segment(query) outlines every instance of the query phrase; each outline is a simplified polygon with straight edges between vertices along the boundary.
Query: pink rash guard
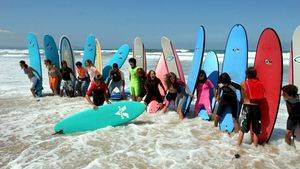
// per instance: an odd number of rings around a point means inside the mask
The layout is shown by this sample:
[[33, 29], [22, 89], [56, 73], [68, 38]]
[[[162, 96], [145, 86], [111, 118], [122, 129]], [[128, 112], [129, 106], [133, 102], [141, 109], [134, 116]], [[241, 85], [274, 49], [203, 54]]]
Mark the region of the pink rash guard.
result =
[[207, 79], [205, 83], [198, 83], [196, 87], [197, 95], [197, 100], [196, 102], [194, 111], [197, 113], [199, 112], [201, 107], [204, 106], [204, 107], [209, 115], [212, 111], [211, 109], [210, 92], [210, 88], [211, 90], [214, 86], [212, 82], [208, 79]]

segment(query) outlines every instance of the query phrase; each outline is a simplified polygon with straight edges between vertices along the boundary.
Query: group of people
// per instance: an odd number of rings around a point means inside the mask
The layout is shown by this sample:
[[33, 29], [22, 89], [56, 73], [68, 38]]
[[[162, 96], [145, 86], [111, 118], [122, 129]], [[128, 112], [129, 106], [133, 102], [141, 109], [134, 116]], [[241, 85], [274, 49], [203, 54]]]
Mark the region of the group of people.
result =
[[[219, 77], [217, 87], [207, 77], [205, 71], [201, 70], [198, 77], [196, 85], [196, 101], [194, 109], [194, 116], [197, 116], [201, 108], [204, 107], [211, 120], [215, 121], [213, 126], [217, 127], [220, 119], [223, 115], [226, 108], [230, 108], [235, 125], [235, 130], [239, 132], [237, 144], [241, 145], [244, 134], [251, 130], [252, 141], [256, 147], [258, 144], [258, 138], [261, 133], [261, 116], [260, 105], [265, 98], [264, 93], [264, 87], [257, 77], [257, 73], [254, 67], [249, 67], [246, 72], [246, 80], [240, 84], [233, 82], [228, 73], [222, 73]], [[61, 61], [61, 69], [56, 68], [47, 58], [44, 62], [48, 69], [49, 83], [50, 87], [54, 94], [61, 95], [65, 94], [71, 97], [76, 95], [85, 97], [88, 102], [95, 108], [104, 104], [104, 102], [110, 103], [109, 98], [113, 91], [118, 88], [122, 98], [125, 98], [125, 82], [123, 72], [119, 69], [118, 64], [114, 63], [107, 79], [103, 77], [93, 64], [91, 60], [86, 60], [84, 69], [81, 62], [76, 62], [76, 75], [68, 66], [66, 61]], [[153, 100], [157, 101], [161, 109], [166, 112], [171, 103], [174, 103], [175, 110], [178, 114], [180, 119], [184, 118], [183, 106], [185, 105], [188, 95], [193, 99], [193, 95], [185, 83], [177, 78], [176, 74], [172, 72], [165, 75], [163, 83], [157, 76], [155, 71], [151, 70], [147, 73], [141, 68], [137, 66], [135, 58], [130, 58], [129, 61], [130, 66], [129, 71], [130, 89], [131, 99], [134, 101], [143, 101], [147, 106]], [[285, 139], [288, 144], [291, 144], [291, 139], [297, 126], [300, 125], [300, 100], [298, 94], [298, 88], [293, 85], [287, 85], [282, 88], [282, 95], [285, 100], [289, 116], [287, 120], [286, 136]], [[20, 66], [28, 76], [31, 82], [31, 90], [34, 97], [34, 92], [37, 78], [34, 74], [35, 70], [30, 67], [22, 60]], [[216, 113], [213, 113], [210, 97], [212, 89], [217, 102]], [[243, 105], [240, 124], [239, 121], [239, 107]], [[240, 99], [237, 95], [237, 89], [242, 94]], [[75, 85], [72, 76], [76, 79]]]

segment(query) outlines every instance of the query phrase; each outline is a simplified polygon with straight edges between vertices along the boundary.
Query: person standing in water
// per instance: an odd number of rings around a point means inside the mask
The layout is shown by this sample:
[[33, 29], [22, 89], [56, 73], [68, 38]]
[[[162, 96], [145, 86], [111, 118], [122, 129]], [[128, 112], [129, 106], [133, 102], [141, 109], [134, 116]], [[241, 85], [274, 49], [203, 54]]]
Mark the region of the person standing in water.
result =
[[176, 112], [179, 114], [179, 119], [182, 120], [183, 120], [184, 116], [182, 109], [187, 97], [185, 96], [189, 95], [192, 99], [193, 97], [186, 84], [182, 81], [178, 79], [177, 78], [176, 74], [172, 72], [170, 72], [170, 73], [166, 75], [165, 82], [166, 83], [168, 92], [167, 91], [166, 99], [168, 102], [166, 106], [164, 108], [164, 112], [166, 112], [170, 102], [174, 100]]
[[123, 72], [118, 68], [118, 64], [116, 63], [113, 64], [113, 68], [109, 73], [109, 78], [107, 80], [108, 87], [109, 91], [109, 95], [111, 95], [111, 94], [115, 88], [119, 89], [119, 91], [123, 100], [124, 96], [125, 98], [125, 92], [124, 90], [125, 86], [125, 82]]
[[143, 68], [138, 68], [137, 71], [138, 78], [140, 83], [140, 93], [137, 98], [137, 101], [141, 101], [146, 94], [145, 83], [147, 79], [147, 75], [145, 71], [144, 72]]
[[140, 95], [141, 91], [141, 87], [140, 82], [137, 71], [138, 69], [138, 67], [136, 65], [136, 59], [134, 58], [130, 58], [129, 61], [130, 66], [129, 70], [129, 74], [130, 86], [131, 97], [133, 101], [137, 101], [137, 100]]
[[62, 78], [62, 80], [60, 94], [62, 97], [64, 92], [65, 92], [67, 96], [72, 97], [74, 96], [74, 89], [73, 84], [71, 79], [71, 75], [75, 77], [76, 77], [75, 74], [72, 69], [68, 67], [67, 63], [64, 59], [61, 63], [62, 69], [61, 67], [60, 71]]
[[210, 119], [212, 119], [212, 112], [210, 96], [210, 90], [214, 88], [214, 84], [208, 79], [207, 80], [207, 76], [204, 70], [200, 70], [198, 78], [196, 85], [197, 99], [195, 104], [194, 113], [195, 118], [198, 114], [203, 105]]
[[244, 134], [245, 133], [249, 132], [251, 125], [251, 132], [252, 136], [251, 136], [253, 144], [257, 147], [259, 139], [258, 137], [261, 132], [261, 116], [260, 105], [262, 100], [265, 99], [264, 92], [264, 88], [262, 82], [257, 79], [257, 75], [256, 71], [253, 67], [249, 67], [246, 71], [246, 79], [245, 81], [241, 83], [241, 90], [242, 96], [241, 100], [243, 103], [242, 117], [241, 126], [241, 130], [240, 128], [237, 144], [239, 147], [242, 143]]
[[54, 66], [56, 65], [52, 64], [52, 63], [49, 59], [45, 59], [44, 62], [45, 66], [47, 67], [48, 71], [49, 82], [50, 88], [55, 95], [59, 95], [60, 93], [60, 89], [61, 75], [59, 69]]
[[160, 79], [156, 77], [156, 72], [154, 70], [150, 70], [147, 75], [147, 79], [145, 83], [146, 95], [144, 101], [147, 106], [152, 100], [156, 100], [158, 102], [161, 109], [163, 108], [163, 97], [160, 92], [159, 89], [159, 87], [160, 85], [164, 92], [164, 95], [166, 95], [166, 91]]
[[288, 145], [292, 145], [292, 141], [291, 137], [295, 137], [295, 131], [297, 127], [300, 127], [300, 101], [298, 93], [298, 88], [294, 85], [290, 85], [283, 86], [282, 91], [282, 95], [286, 103], [286, 104], [288, 115], [286, 128], [285, 141]]
[[28, 66], [24, 60], [21, 60], [19, 63], [21, 68], [22, 68], [25, 74], [27, 74], [28, 77], [30, 81], [30, 90], [34, 98], [35, 97], [37, 96], [36, 93], [36, 87], [38, 80], [38, 79], [34, 74], [34, 72], [38, 75], [40, 80], [42, 80], [42, 78], [37, 71], [32, 68]]

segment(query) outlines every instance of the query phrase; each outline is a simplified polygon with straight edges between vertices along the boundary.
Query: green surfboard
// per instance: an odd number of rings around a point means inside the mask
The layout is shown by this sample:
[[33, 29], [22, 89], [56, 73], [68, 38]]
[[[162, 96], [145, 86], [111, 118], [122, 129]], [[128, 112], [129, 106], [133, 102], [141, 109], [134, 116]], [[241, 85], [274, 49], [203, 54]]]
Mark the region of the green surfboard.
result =
[[107, 104], [99, 107], [96, 110], [92, 109], [87, 109], [70, 116], [60, 121], [55, 125], [54, 129], [55, 133], [68, 134], [78, 132], [92, 131], [109, 126], [117, 126], [128, 123], [136, 118], [140, 115], [145, 111], [145, 106], [143, 103], [130, 101], [121, 101], [119, 102], [115, 102], [111, 104]]

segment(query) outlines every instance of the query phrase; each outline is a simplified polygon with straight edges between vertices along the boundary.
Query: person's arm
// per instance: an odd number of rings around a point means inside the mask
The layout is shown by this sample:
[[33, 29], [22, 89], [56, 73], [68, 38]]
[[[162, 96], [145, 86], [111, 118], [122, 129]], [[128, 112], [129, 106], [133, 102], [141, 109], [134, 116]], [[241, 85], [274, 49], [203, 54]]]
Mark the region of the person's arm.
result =
[[42, 80], [42, 78], [38, 72], [34, 69], [31, 67], [28, 68], [31, 70], [31, 71], [36, 73], [40, 80]]
[[105, 100], [108, 104], [112, 103], [109, 101], [109, 93], [107, 85], [106, 88], [104, 95]]
[[234, 82], [231, 82], [232, 86], [238, 90], [241, 90], [241, 85], [238, 84]]
[[220, 87], [218, 85], [215, 92], [215, 97], [218, 103], [220, 100]]
[[163, 84], [161, 80], [159, 78], [158, 81], [159, 79], [159, 84], [162, 88], [164, 92], [164, 95], [166, 95], [166, 91], [167, 93], [166, 89], [165, 89]]
[[71, 75], [76, 79], [77, 79], [75, 72], [70, 68], [69, 67]]
[[214, 85], [211, 80], [207, 79], [209, 80], [207, 80], [209, 89], [215, 88], [214, 87]]
[[243, 103], [246, 96], [245, 82], [242, 82], [240, 86], [241, 86], [241, 101], [240, 99], [241, 105]]
[[94, 109], [98, 108], [97, 107], [94, 103], [90, 98], [91, 94], [92, 93], [94, 89], [94, 85], [92, 83], [90, 87], [89, 87], [87, 92], [86, 93], [85, 98], [88, 102], [89, 103], [93, 106]]

